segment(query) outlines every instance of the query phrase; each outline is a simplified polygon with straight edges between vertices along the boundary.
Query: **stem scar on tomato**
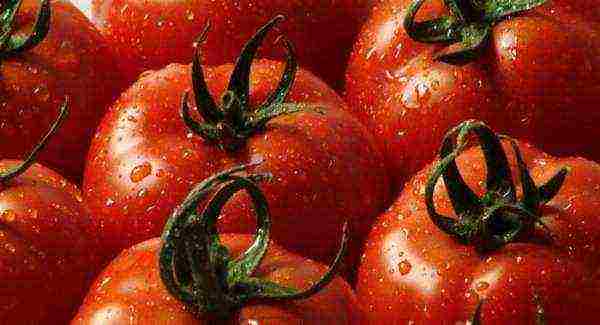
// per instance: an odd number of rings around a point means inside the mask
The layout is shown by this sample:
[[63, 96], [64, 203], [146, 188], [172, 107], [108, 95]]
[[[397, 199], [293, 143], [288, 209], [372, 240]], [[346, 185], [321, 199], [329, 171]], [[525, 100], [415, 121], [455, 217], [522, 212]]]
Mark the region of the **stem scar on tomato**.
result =
[[[163, 244], [159, 254], [160, 276], [169, 292], [197, 312], [211, 315], [219, 319], [227, 318], [235, 310], [241, 308], [248, 300], [299, 300], [307, 298], [318, 292], [332, 281], [342, 260], [348, 238], [347, 222], [344, 225], [341, 246], [333, 262], [326, 273], [308, 289], [303, 290], [282, 286], [272, 282], [252, 276], [267, 251], [271, 224], [268, 205], [265, 196], [255, 183], [272, 178], [270, 174], [260, 174], [240, 175], [249, 165], [242, 165], [222, 172], [203, 181], [193, 188], [180, 206], [173, 212], [166, 225], [162, 236]], [[240, 190], [244, 190], [249, 194], [254, 205], [257, 218], [257, 230], [254, 242], [239, 258], [233, 260], [227, 247], [221, 244], [216, 227], [216, 223], [223, 207]], [[200, 215], [197, 214], [198, 204], [212, 192], [215, 193]]]
[[415, 18], [425, 0], [414, 0], [409, 7], [404, 22], [404, 27], [409, 37], [416, 41], [426, 43], [445, 43], [450, 45], [436, 54], [436, 58], [444, 62], [457, 64], [466, 63], [474, 59], [488, 40], [493, 26], [509, 17], [544, 4], [548, 0], [485, 0], [481, 1], [473, 0], [443, 0], [451, 14], [423, 22], [416, 22]]
[[[448, 132], [443, 140], [440, 152], [440, 160], [433, 169], [426, 187], [426, 206], [430, 218], [436, 226], [465, 244], [473, 244], [481, 252], [493, 250], [514, 241], [531, 232], [536, 224], [544, 226], [540, 219], [539, 209], [558, 193], [569, 171], [568, 167], [563, 168], [544, 185], [537, 187], [530, 175], [517, 144], [508, 137], [495, 135], [489, 127], [482, 122], [470, 120], [462, 123]], [[458, 169], [456, 160], [468, 145], [468, 136], [474, 132], [479, 140], [485, 159], [487, 170], [486, 193], [480, 198], [467, 186]], [[438, 214], [434, 202], [434, 189], [440, 177], [442, 177], [458, 220]], [[507, 157], [499, 138], [509, 139], [517, 160], [523, 195], [522, 199], [518, 200]]]
[[282, 43], [286, 52], [286, 65], [281, 78], [275, 90], [256, 108], [250, 108], [249, 89], [251, 65], [260, 46], [269, 32], [279, 23], [285, 19], [283, 15], [278, 15], [272, 19], [259, 29], [245, 45], [238, 59], [230, 78], [227, 90], [221, 97], [221, 106], [217, 105], [209, 92], [200, 60], [200, 46], [205, 41], [210, 28], [209, 21], [195, 43], [195, 49], [192, 64], [192, 82], [197, 111], [205, 122], [199, 123], [191, 117], [188, 102], [189, 95], [186, 91], [182, 97], [180, 114], [187, 127], [195, 134], [210, 142], [216, 143], [221, 149], [232, 151], [239, 149], [245, 142], [245, 140], [263, 128], [271, 120], [279, 116], [294, 113], [305, 110], [320, 112], [318, 108], [300, 104], [284, 103], [286, 98], [294, 82], [298, 66], [296, 55], [293, 45], [285, 36], [281, 35], [276, 39], [275, 43]]

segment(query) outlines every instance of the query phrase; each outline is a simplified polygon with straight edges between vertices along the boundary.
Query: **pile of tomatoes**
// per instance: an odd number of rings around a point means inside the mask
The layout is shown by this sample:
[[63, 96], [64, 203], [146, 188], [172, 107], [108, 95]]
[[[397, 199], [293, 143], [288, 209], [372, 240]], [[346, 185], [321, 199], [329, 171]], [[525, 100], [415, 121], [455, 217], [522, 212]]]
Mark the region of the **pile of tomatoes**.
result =
[[600, 305], [600, 159], [600, 29], [600, 7], [595, 0], [424, 0], [172, 1], [92, 0], [91, 22], [68, 0], [5, 0], [0, 5], [0, 324], [594, 324]]

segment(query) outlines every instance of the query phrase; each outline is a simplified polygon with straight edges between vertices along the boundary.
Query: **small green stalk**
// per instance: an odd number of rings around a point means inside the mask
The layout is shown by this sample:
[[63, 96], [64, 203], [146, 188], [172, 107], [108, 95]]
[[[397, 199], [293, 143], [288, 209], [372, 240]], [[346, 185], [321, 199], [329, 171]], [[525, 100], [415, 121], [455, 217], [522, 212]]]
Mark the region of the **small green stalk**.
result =
[[[508, 243], [515, 241], [532, 232], [536, 224], [545, 227], [541, 221], [540, 207], [556, 196], [570, 169], [566, 167], [562, 169], [544, 185], [537, 187], [530, 175], [516, 142], [510, 138], [497, 136], [487, 125], [478, 121], [466, 121], [449, 131], [444, 138], [440, 153], [440, 160], [435, 166], [426, 186], [426, 204], [430, 218], [439, 228], [465, 244], [471, 244], [483, 252], [496, 249]], [[487, 168], [486, 193], [479, 198], [466, 184], [457, 167], [456, 160], [467, 146], [467, 136], [473, 132], [479, 139], [484, 155]], [[458, 219], [454, 219], [437, 213], [433, 197], [435, 186], [441, 176], [443, 178], [449, 197]], [[522, 199], [518, 200], [507, 157], [500, 141], [501, 137], [509, 140], [515, 153], [519, 170], [523, 195]]]
[[190, 114], [189, 99], [189, 93], [184, 93], [181, 104], [181, 116], [187, 127], [194, 133], [207, 141], [215, 144], [224, 150], [235, 151], [242, 147], [250, 136], [263, 129], [268, 122], [276, 117], [311, 109], [305, 105], [288, 103], [284, 102], [294, 82], [298, 66], [295, 51], [290, 41], [281, 35], [275, 43], [282, 43], [286, 51], [286, 67], [276, 89], [262, 104], [255, 108], [250, 107], [249, 93], [250, 73], [252, 63], [260, 46], [269, 32], [285, 18], [279, 14], [258, 30], [255, 34], [245, 45], [240, 55], [230, 78], [228, 89], [222, 96], [220, 106], [215, 102], [208, 89], [200, 60], [200, 46], [205, 41], [210, 27], [208, 23], [198, 38], [192, 64], [192, 82], [197, 112], [202, 117], [203, 122], [195, 121]]
[[38, 45], [47, 35], [50, 27], [51, 11], [50, 0], [41, 0], [39, 12], [35, 23], [29, 36], [23, 38], [14, 34], [14, 23], [17, 12], [21, 6], [22, 0], [7, 0], [1, 7], [2, 11], [0, 14], [0, 59], [12, 57], [31, 49]]
[[404, 22], [404, 27], [409, 37], [416, 41], [426, 43], [443, 43], [449, 45], [435, 55], [437, 59], [447, 63], [458, 64], [467, 63], [475, 59], [488, 40], [493, 26], [511, 16], [527, 11], [544, 4], [548, 0], [443, 0], [450, 13], [439, 18], [422, 22], [416, 22], [415, 18], [425, 0], [414, 0], [409, 7]]
[[69, 98], [67, 97], [61, 107], [57, 119], [52, 124], [48, 131], [36, 145], [23, 162], [22, 162], [17, 166], [6, 171], [0, 173], [0, 185], [5, 185], [6, 184], [16, 177], [22, 174], [36, 161], [37, 157], [60, 127], [68, 115], [68, 106]]
[[[161, 278], [169, 292], [188, 306], [194, 311], [216, 319], [227, 319], [234, 312], [250, 300], [297, 300], [307, 298], [318, 292], [333, 279], [344, 255], [348, 234], [345, 224], [341, 247], [333, 263], [323, 277], [308, 289], [300, 291], [294, 288], [282, 286], [270, 281], [254, 277], [253, 273], [260, 264], [268, 246], [271, 223], [266, 199], [255, 182], [271, 179], [270, 175], [260, 174], [242, 175], [249, 165], [244, 165], [224, 171], [205, 180], [193, 188], [181, 205], [175, 210], [166, 225], [162, 237], [163, 243], [159, 257]], [[221, 244], [216, 227], [216, 223], [223, 206], [238, 192], [243, 190], [247, 192], [254, 204], [257, 217], [257, 230], [253, 244], [237, 259], [233, 259], [227, 247]], [[198, 204], [214, 191], [215, 193], [199, 216], [197, 212]]]

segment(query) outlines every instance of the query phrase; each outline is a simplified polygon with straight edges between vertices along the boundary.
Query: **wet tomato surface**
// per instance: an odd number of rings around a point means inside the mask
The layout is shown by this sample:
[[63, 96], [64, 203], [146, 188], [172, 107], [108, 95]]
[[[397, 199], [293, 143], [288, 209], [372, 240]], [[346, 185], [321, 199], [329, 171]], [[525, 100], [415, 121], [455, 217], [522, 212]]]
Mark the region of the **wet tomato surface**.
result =
[[[54, 0], [47, 3], [50, 11], [49, 30], [46, 37], [34, 47], [21, 50], [12, 50], [10, 46], [2, 49], [2, 56], [0, 90], [2, 97], [0, 104], [0, 138], [12, 140], [0, 142], [0, 157], [17, 159], [23, 157], [35, 144], [58, 113], [57, 108], [66, 96], [70, 96], [70, 116], [64, 126], [52, 140], [45, 151], [41, 153], [40, 162], [58, 170], [70, 179], [81, 179], [83, 172], [83, 166], [92, 135], [107, 107], [126, 86], [125, 82], [115, 64], [114, 56], [99, 33], [83, 14], [68, 1]], [[12, 24], [13, 35], [9, 42], [22, 39], [29, 35], [40, 10], [40, 1], [24, 0], [21, 5]], [[11, 7], [4, 7], [2, 13], [7, 13]]]
[[[113, 261], [96, 280], [78, 313], [71, 324], [95, 324], [99, 322], [135, 322], [133, 323], [161, 322], [172, 324], [213, 324], [209, 320], [196, 317], [183, 303], [172, 297], [161, 281], [158, 268], [158, 251], [162, 242], [158, 238], [146, 241], [126, 250]], [[349, 285], [342, 278], [337, 278], [320, 293], [308, 299], [292, 303], [261, 303], [251, 304], [239, 310], [229, 323], [234, 324], [252, 324], [252, 322], [274, 324], [353, 324], [353, 319], [358, 316], [356, 298]], [[268, 253], [255, 273], [257, 277], [270, 280], [279, 284], [299, 288], [309, 287], [326, 270], [325, 266], [294, 254], [288, 252], [276, 245], [270, 244]], [[234, 257], [241, 254], [251, 242], [252, 237], [248, 235], [222, 235], [222, 242], [229, 247]]]
[[[277, 14], [284, 14], [290, 22], [280, 29], [297, 45], [300, 63], [336, 87], [341, 86], [348, 55], [361, 24], [366, 18], [370, 4], [369, 0], [344, 0], [340, 1], [306, 0], [292, 1], [282, 0], [232, 1], [227, 0], [211, 1], [205, 0], [179, 1], [93, 0], [92, 15], [95, 23], [133, 73], [139, 73], [148, 69], [159, 69], [171, 63], [190, 63], [188, 49], [209, 19], [214, 29], [208, 39], [209, 46], [203, 54], [203, 61], [210, 65], [218, 65], [234, 62], [242, 46], [257, 28]], [[268, 58], [274, 58], [280, 55], [279, 49], [275, 46], [266, 48], [263, 54]]]
[[[4, 324], [63, 324], [71, 318], [99, 267], [93, 252], [97, 247], [92, 236], [85, 232], [91, 227], [89, 215], [83, 205], [80, 191], [63, 177], [48, 168], [35, 164], [22, 174], [0, 185], [0, 322]], [[21, 161], [9, 160], [0, 160], [0, 171], [4, 172], [19, 165]]]
[[[290, 253], [269, 240], [271, 223], [268, 202], [256, 183], [269, 178], [269, 174], [247, 174], [247, 166], [238, 166], [207, 178], [193, 188], [170, 216], [161, 237], [149, 240], [124, 251], [103, 272], [92, 287], [72, 324], [83, 324], [132, 322], [136, 323], [161, 322], [172, 324], [250, 324], [254, 323], [285, 324], [355, 324], [361, 316], [355, 296], [350, 287], [341, 277], [335, 275], [343, 257], [348, 237], [346, 223], [344, 227], [340, 249], [329, 268], [304, 257]], [[253, 239], [250, 235], [230, 234], [219, 236], [215, 227], [224, 205], [239, 192], [245, 190], [251, 198], [257, 218], [257, 231]], [[202, 201], [211, 194], [208, 204]], [[198, 215], [198, 208], [201, 205], [205, 206]]]
[[[263, 126], [242, 134], [233, 122], [220, 122], [215, 129], [206, 122], [207, 134], [193, 130], [195, 122], [185, 123], [180, 114], [183, 94], [192, 90], [190, 65], [171, 64], [164, 69], [144, 74], [112, 107], [104, 119], [92, 144], [84, 180], [84, 196], [98, 224], [97, 234], [113, 254], [133, 244], [158, 235], [168, 215], [194, 183], [221, 169], [243, 163], [262, 162], [256, 169], [273, 173], [273, 181], [260, 184], [271, 204], [274, 221], [273, 238], [285, 248], [318, 261], [327, 261], [333, 252], [330, 248], [339, 240], [339, 230], [345, 219], [350, 220], [353, 239], [350, 245], [350, 255], [356, 252], [361, 238], [365, 236], [373, 219], [383, 208], [388, 195], [389, 185], [380, 153], [368, 131], [346, 112], [345, 103], [326, 84], [309, 72], [299, 69], [285, 103], [271, 105], [266, 109], [250, 110], [276, 92], [281, 101], [287, 91], [275, 90], [282, 75], [286, 81], [295, 74], [292, 65], [263, 59], [254, 61], [249, 81], [250, 95], [228, 91], [224, 99], [244, 98], [242, 125], [249, 125], [261, 119], [252, 112], [269, 112], [271, 108], [296, 111], [266, 119]], [[220, 228], [223, 232], [246, 233], [253, 229], [254, 222], [247, 212], [247, 197], [242, 194], [228, 204], [221, 219]], [[209, 93], [218, 96], [226, 91], [230, 77], [239, 81], [239, 70], [231, 64], [204, 70]], [[200, 111], [207, 119], [212, 116], [206, 111], [208, 96], [198, 96], [205, 92], [199, 87], [194, 90]], [[195, 109], [189, 114], [197, 121], [205, 121]], [[219, 132], [240, 132], [230, 137]], [[223, 135], [224, 139], [210, 140], [211, 136]], [[195, 77], [202, 75], [201, 71], [195, 71]], [[186, 102], [193, 107], [193, 99]], [[196, 61], [195, 68], [202, 66]]]
[[[596, 1], [551, 1], [527, 11], [494, 20], [480, 47], [463, 56], [473, 56], [465, 62], [446, 62], [456, 58], [451, 55], [444, 60], [441, 56], [462, 47], [460, 40], [448, 39], [446, 45], [423, 43], [413, 40], [405, 30], [404, 24], [413, 0], [385, 0], [376, 4], [355, 45], [346, 76], [347, 101], [354, 114], [373, 129], [379, 142], [383, 145], [387, 162], [398, 185], [433, 159], [438, 142], [449, 127], [468, 118], [483, 119], [498, 129], [533, 143], [551, 153], [559, 155], [580, 155], [600, 160], [600, 152], [594, 142], [600, 131], [595, 124], [600, 117], [596, 105], [600, 95], [600, 23]], [[423, 31], [418, 31], [419, 23], [447, 16], [448, 12], [441, 0], [417, 1], [422, 7], [417, 10], [415, 21], [416, 38], [425, 38]], [[464, 5], [477, 3], [495, 5], [493, 1], [463, 1]], [[479, 22], [478, 18], [467, 18], [467, 22]], [[455, 24], [456, 30], [460, 30], [460, 24]]]
[[[357, 297], [364, 305], [369, 321], [374, 322], [427, 324], [436, 323], [453, 324], [471, 319], [479, 304], [479, 320], [481, 324], [532, 324], [544, 320], [547, 324], [594, 323], [598, 307], [598, 289], [600, 284], [597, 271], [600, 260], [597, 249], [599, 243], [598, 210], [600, 206], [600, 165], [582, 158], [556, 158], [518, 141], [524, 162], [529, 166], [529, 173], [538, 190], [519, 190], [519, 203], [514, 203], [514, 193], [509, 190], [511, 182], [501, 168], [492, 167], [492, 178], [486, 178], [486, 166], [482, 149], [472, 148], [459, 155], [456, 163], [464, 181], [474, 192], [464, 191], [454, 172], [446, 169], [443, 182], [432, 182], [433, 165], [419, 172], [407, 185], [393, 206], [377, 220], [368, 239], [358, 276]], [[519, 188], [526, 182], [518, 176], [521, 171], [510, 142], [503, 141], [512, 174]], [[457, 217], [460, 223], [430, 217], [426, 198], [430, 194], [438, 214]], [[469, 197], [484, 194], [478, 206], [468, 205]], [[504, 161], [500, 154], [494, 162]]]

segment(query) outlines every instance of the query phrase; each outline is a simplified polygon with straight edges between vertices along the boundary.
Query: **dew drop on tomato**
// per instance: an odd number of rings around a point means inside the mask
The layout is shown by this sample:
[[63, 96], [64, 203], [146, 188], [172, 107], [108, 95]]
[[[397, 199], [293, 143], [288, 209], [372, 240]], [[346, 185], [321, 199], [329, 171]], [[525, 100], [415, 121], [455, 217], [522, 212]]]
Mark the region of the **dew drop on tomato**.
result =
[[146, 162], [133, 168], [130, 175], [130, 178], [132, 182], [136, 183], [141, 181], [145, 178], [150, 175], [152, 171], [152, 167], [150, 163]]

